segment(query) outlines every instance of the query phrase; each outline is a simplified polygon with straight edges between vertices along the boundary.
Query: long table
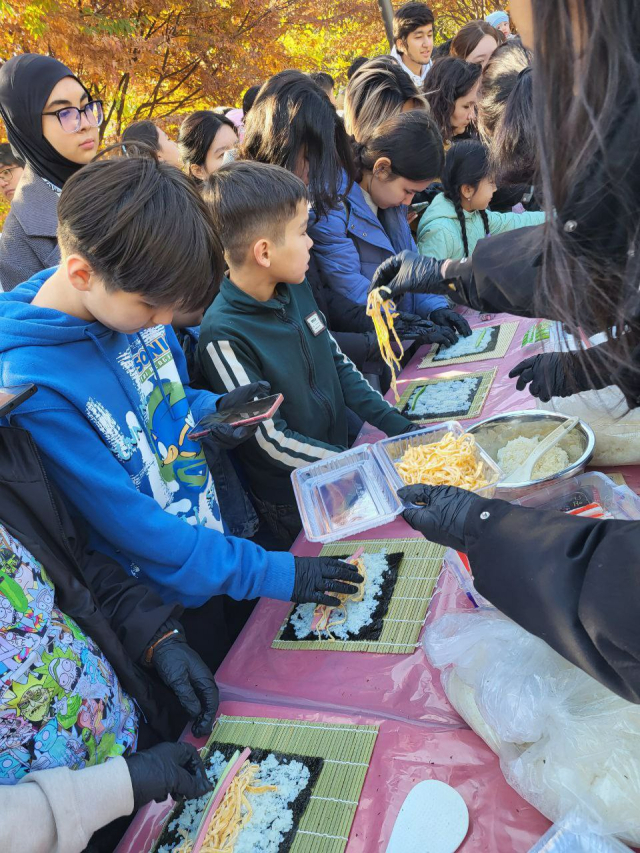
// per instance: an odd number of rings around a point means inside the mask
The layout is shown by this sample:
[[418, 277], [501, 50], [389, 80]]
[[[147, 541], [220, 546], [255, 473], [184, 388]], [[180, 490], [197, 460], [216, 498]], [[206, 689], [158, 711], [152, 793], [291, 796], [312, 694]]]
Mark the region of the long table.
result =
[[[463, 796], [470, 811], [470, 830], [460, 849], [464, 853], [492, 853], [497, 850], [524, 853], [548, 830], [549, 822], [505, 783], [497, 758], [450, 706], [442, 688], [438, 671], [431, 667], [419, 642], [412, 654], [384, 654], [272, 648], [272, 644], [291, 606], [286, 603], [262, 599], [216, 675], [223, 702], [221, 713], [331, 722], [375, 722], [379, 727], [378, 739], [346, 847], [347, 853], [384, 853], [401, 804], [412, 786], [423, 779], [438, 779], [454, 786]], [[419, 369], [428, 347], [418, 351], [399, 377], [399, 390], [412, 380], [456, 375], [497, 367], [497, 373], [481, 413], [464, 426], [502, 411], [535, 408], [535, 400], [526, 392], [519, 393], [507, 373], [522, 359], [542, 351], [541, 343], [522, 348], [523, 336], [536, 322], [503, 315], [489, 318], [466, 312], [472, 326], [519, 321], [518, 328], [505, 357], [466, 364]], [[117, 853], [147, 853], [164, 807], [153, 804], [137, 817]], [[426, 626], [444, 612], [472, 607], [449, 572], [441, 572], [430, 604]], [[412, 540], [421, 538], [400, 517], [390, 524], [349, 538], [357, 540]], [[300, 536], [291, 551], [299, 556], [320, 554], [321, 547]], [[357, 443], [377, 441], [382, 435], [367, 425]], [[640, 486], [640, 468], [624, 469], [628, 485]]]

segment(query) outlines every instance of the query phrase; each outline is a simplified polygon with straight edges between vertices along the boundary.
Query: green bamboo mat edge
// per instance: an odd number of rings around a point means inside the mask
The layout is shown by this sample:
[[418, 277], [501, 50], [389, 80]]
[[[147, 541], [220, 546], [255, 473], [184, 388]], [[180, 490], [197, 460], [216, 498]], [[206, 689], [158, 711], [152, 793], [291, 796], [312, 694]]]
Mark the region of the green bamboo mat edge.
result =
[[445, 367], [451, 365], [481, 361], [488, 361], [502, 358], [506, 355], [520, 324], [518, 321], [501, 324], [491, 324], [482, 328], [498, 328], [498, 340], [495, 349], [488, 353], [480, 352], [476, 354], [455, 357], [450, 359], [443, 359], [435, 361], [435, 356], [440, 352], [440, 347], [431, 350], [418, 366], [418, 370], [433, 367]]
[[415, 650], [441, 569], [445, 548], [423, 539], [357, 540], [337, 542], [323, 547], [320, 556], [336, 556], [363, 546], [368, 553], [378, 553], [385, 550], [389, 553], [402, 551], [404, 555], [397, 572], [397, 581], [384, 620], [384, 625], [380, 638], [376, 640], [343, 640], [293, 641], [280, 639], [285, 625], [295, 605], [289, 611], [272, 644], [274, 649], [350, 652], [363, 652], [385, 654], [412, 654]]
[[217, 720], [206, 746], [208, 752], [218, 743], [229, 743], [284, 753], [323, 758], [324, 762], [308, 804], [299, 822], [289, 853], [344, 853], [378, 733], [378, 726], [315, 723], [304, 721], [255, 717], [234, 717], [222, 715]]
[[471, 378], [481, 376], [482, 380], [467, 412], [463, 414], [459, 414], [448, 416], [438, 415], [431, 418], [427, 418], [413, 421], [422, 424], [439, 423], [445, 420], [464, 420], [473, 418], [480, 414], [484, 406], [487, 396], [495, 378], [497, 371], [497, 367], [488, 370], [439, 377], [431, 379], [421, 379], [409, 381], [395, 407], [398, 411], [402, 411], [403, 407], [408, 401], [415, 388], [457, 379]]

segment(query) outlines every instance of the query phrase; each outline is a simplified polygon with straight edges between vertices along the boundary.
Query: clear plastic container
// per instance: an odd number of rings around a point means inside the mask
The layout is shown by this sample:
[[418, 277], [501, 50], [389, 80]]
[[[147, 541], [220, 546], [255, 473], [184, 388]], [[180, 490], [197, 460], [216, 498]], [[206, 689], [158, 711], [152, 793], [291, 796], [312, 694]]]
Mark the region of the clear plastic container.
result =
[[616, 519], [627, 520], [640, 520], [640, 498], [628, 486], [618, 486], [607, 476], [599, 472], [588, 472], [574, 478], [551, 484], [516, 500], [512, 501], [515, 505], [547, 509], [564, 510], [571, 507], [574, 501], [576, 507], [582, 502], [599, 504]]
[[[458, 421], [448, 421], [440, 424], [429, 426], [419, 431], [379, 441], [374, 447], [374, 452], [380, 459], [387, 471], [391, 482], [396, 489], [401, 488], [405, 484], [396, 468], [396, 463], [400, 461], [405, 452], [410, 448], [426, 444], [431, 444], [442, 440], [447, 433], [452, 433], [457, 439], [466, 432], [463, 427]], [[487, 482], [487, 486], [474, 490], [484, 497], [490, 498], [494, 496], [495, 486], [505, 475], [497, 464], [491, 457], [476, 444], [476, 454], [478, 461], [482, 463], [483, 468], [482, 473]]]
[[[598, 472], [588, 472], [571, 479], [557, 482], [541, 488], [517, 500], [512, 501], [513, 504], [528, 507], [564, 511], [593, 503], [597, 503], [615, 519], [624, 520], [640, 520], [640, 498], [626, 486], [618, 486], [607, 476]], [[460, 587], [470, 601], [477, 607], [491, 607], [490, 603], [479, 594], [475, 587], [466, 556], [452, 550], [445, 552], [444, 566], [453, 573]]]
[[383, 467], [370, 444], [364, 444], [293, 472], [291, 476], [295, 495], [307, 539], [313, 542], [333, 542], [372, 528], [391, 522], [404, 508], [390, 480], [387, 468]]

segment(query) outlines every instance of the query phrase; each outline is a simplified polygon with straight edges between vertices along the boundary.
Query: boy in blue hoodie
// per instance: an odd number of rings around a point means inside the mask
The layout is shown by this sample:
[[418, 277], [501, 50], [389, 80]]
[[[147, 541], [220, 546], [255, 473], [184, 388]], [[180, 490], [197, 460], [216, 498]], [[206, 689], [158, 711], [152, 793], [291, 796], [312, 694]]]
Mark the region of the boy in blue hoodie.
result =
[[[89, 164], [66, 182], [58, 206], [61, 266], [41, 272], [0, 299], [0, 386], [36, 382], [40, 391], [11, 416], [13, 424], [30, 430], [41, 452], [48, 475], [57, 483], [74, 514], [85, 519], [92, 547], [117, 559], [129, 572], [156, 588], [163, 598], [194, 608], [223, 593], [237, 599], [265, 596], [286, 600], [335, 603], [329, 592], [349, 592], [360, 577], [347, 564], [325, 558], [294, 558], [291, 554], [267, 552], [251, 542], [225, 536], [214, 485], [200, 445], [189, 438], [190, 429], [204, 416], [229, 404], [229, 397], [189, 388], [184, 358], [170, 325], [174, 309], [192, 310], [203, 303], [208, 289], [212, 296], [222, 273], [222, 253], [208, 210], [187, 178], [175, 168], [144, 158], [118, 158]], [[255, 396], [256, 386], [239, 390], [245, 402]], [[238, 441], [236, 433], [220, 436], [226, 447]]]

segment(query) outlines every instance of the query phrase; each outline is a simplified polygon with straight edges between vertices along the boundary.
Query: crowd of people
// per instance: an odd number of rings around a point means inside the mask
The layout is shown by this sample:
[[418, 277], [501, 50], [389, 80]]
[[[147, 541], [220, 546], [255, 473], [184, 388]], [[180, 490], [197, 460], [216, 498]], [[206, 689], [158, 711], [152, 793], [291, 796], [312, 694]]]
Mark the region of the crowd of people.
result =
[[[451, 345], [471, 330], [456, 306], [559, 320], [569, 332], [608, 332], [608, 342], [586, 351], [538, 355], [513, 370], [518, 387], [544, 399], [617, 384], [632, 408], [640, 405], [639, 271], [635, 248], [639, 204], [636, 133], [640, 120], [640, 7], [631, 0], [510, 0], [513, 23], [503, 10], [466, 24], [451, 40], [434, 47], [436, 20], [426, 4], [409, 1], [395, 11], [391, 54], [353, 60], [344, 93], [329, 74], [285, 70], [247, 89], [240, 107], [200, 110], [184, 117], [175, 140], [154, 120], [135, 121], [115, 144], [100, 150], [103, 105], [68, 67], [49, 55], [17, 54], [0, 67], [0, 112], [9, 142], [0, 146], [0, 190], [11, 205], [0, 241], [0, 561], [0, 849], [27, 851], [113, 850], [132, 812], [153, 799], [202, 796], [210, 787], [197, 751], [177, 739], [188, 720], [196, 737], [210, 733], [219, 702], [214, 674], [260, 597], [331, 605], [363, 579], [354, 567], [331, 557], [295, 557], [288, 551], [302, 527], [290, 481], [292, 471], [348, 449], [366, 421], [392, 437], [419, 428], [383, 398], [392, 380], [366, 309], [369, 292], [382, 286], [397, 306], [396, 328], [410, 355], [422, 344]], [[470, 553], [479, 591], [500, 609], [618, 694], [640, 703], [640, 649], [635, 615], [637, 523], [577, 518], [490, 501], [458, 488], [421, 486], [402, 489], [406, 521], [429, 539]], [[200, 440], [191, 433], [203, 418], [282, 393], [281, 407], [268, 420], [239, 426], [212, 419]]]

